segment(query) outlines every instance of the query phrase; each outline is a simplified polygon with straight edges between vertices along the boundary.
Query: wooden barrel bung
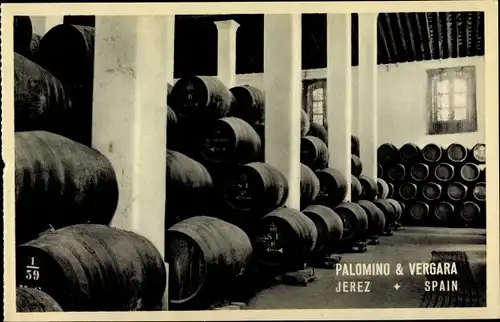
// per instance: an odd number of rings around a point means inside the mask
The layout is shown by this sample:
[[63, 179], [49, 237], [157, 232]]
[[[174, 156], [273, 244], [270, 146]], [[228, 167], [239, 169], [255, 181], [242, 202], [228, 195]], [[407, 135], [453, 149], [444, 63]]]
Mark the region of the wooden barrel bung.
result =
[[386, 181], [380, 178], [377, 178], [377, 197], [380, 199], [384, 199], [388, 198], [388, 197], [390, 190], [389, 186]]
[[177, 304], [199, 303], [218, 298], [223, 290], [230, 287], [231, 282], [237, 277], [243, 273], [249, 262], [253, 249], [249, 238], [242, 229], [232, 224], [213, 217], [203, 216], [196, 216], [177, 223], [168, 230], [166, 236], [166, 258], [169, 265], [169, 299], [171, 303]]
[[328, 133], [326, 129], [323, 125], [316, 122], [312, 122], [310, 125], [309, 133], [308, 131], [307, 136], [313, 136], [318, 138], [321, 140], [326, 144], [328, 144]]
[[362, 176], [359, 176], [359, 182], [361, 183], [362, 187], [362, 193], [361, 198], [367, 200], [374, 200], [377, 196], [378, 191], [377, 182], [376, 180], [369, 176], [364, 175], [360, 175]]
[[428, 182], [423, 186], [422, 190], [422, 194], [423, 198], [429, 201], [433, 201], [438, 200], [441, 196], [442, 190], [442, 186], [434, 182]]
[[341, 217], [343, 224], [343, 234], [342, 241], [353, 242], [367, 238], [366, 234], [369, 228], [368, 223], [368, 217], [364, 209], [357, 203], [346, 202], [341, 204], [335, 208], [335, 212]]
[[426, 219], [429, 213], [429, 205], [426, 203], [419, 201], [417, 201], [410, 205], [408, 209], [408, 213], [412, 219], [418, 222], [420, 222]]
[[416, 184], [409, 182], [404, 182], [400, 185], [399, 190], [399, 195], [401, 199], [407, 201], [412, 200], [416, 198], [418, 192], [418, 188]]
[[398, 182], [404, 179], [406, 172], [405, 166], [399, 163], [393, 163], [395, 164], [391, 164], [387, 165], [385, 173], [386, 173], [388, 178], [393, 181]]
[[223, 191], [225, 202], [233, 209], [240, 212], [250, 212], [259, 213], [267, 212], [283, 205], [288, 197], [288, 183], [286, 177], [276, 168], [266, 163], [254, 162], [239, 167], [234, 175], [230, 176], [224, 185]]
[[355, 155], [352, 154], [351, 157], [351, 174], [355, 176], [360, 176], [363, 170], [362, 163], [360, 159], [360, 158]]
[[419, 161], [421, 156], [421, 152], [420, 148], [416, 145], [412, 143], [405, 143], [399, 150], [399, 155], [402, 161], [409, 164], [413, 164]]
[[447, 159], [454, 163], [460, 163], [464, 162], [467, 158], [468, 150], [462, 145], [457, 143], [453, 143], [448, 146], [446, 150]]
[[453, 182], [448, 186], [447, 191], [447, 195], [451, 201], [459, 201], [463, 200], [467, 197], [467, 193], [468, 187], [463, 184], [459, 182]]
[[16, 290], [16, 312], [61, 312], [63, 311], [59, 304], [48, 294], [40, 290], [34, 288], [24, 287], [17, 287]]
[[477, 201], [481, 202], [485, 202], [486, 200], [486, 186], [485, 182], [478, 182], [473, 188], [472, 194], [474, 199]]
[[471, 201], [467, 201], [462, 204], [461, 205], [459, 210], [460, 216], [465, 222], [471, 223], [475, 223], [479, 220], [480, 220], [482, 214], [481, 212], [481, 208], [475, 203]]
[[115, 311], [152, 310], [161, 306], [166, 284], [166, 272], [163, 257], [150, 241], [135, 233], [102, 225], [82, 224], [67, 227], [44, 234], [38, 238], [18, 247], [16, 251], [16, 282], [20, 285], [34, 288], [38, 287], [56, 300], [64, 311]]
[[393, 183], [388, 182], [387, 184], [388, 186], [388, 193], [387, 197], [390, 198], [392, 198], [394, 195], [395, 191], [395, 187]]
[[384, 172], [383, 168], [381, 164], [377, 164], [377, 176], [378, 178], [382, 178], [384, 174]]
[[236, 102], [236, 105], [232, 111], [230, 116], [238, 117], [252, 125], [255, 124], [260, 124], [264, 123], [265, 112], [265, 93], [260, 89], [256, 87], [249, 85], [243, 85], [241, 86], [236, 86], [230, 89], [230, 90], [234, 97]]
[[402, 217], [403, 213], [403, 209], [400, 202], [394, 199], [390, 198], [386, 200], [394, 207], [395, 220], [396, 224]]
[[269, 268], [281, 270], [293, 270], [303, 266], [307, 261], [314, 249], [318, 238], [318, 232], [314, 222], [301, 212], [291, 208], [279, 207], [259, 220], [254, 240], [254, 251], [261, 264]]
[[14, 16], [13, 23], [14, 51], [17, 53], [24, 54], [29, 51], [30, 45], [32, 38], [33, 27], [32, 26], [32, 22], [29, 16]]
[[351, 200], [354, 202], [359, 201], [362, 197], [363, 191], [363, 187], [359, 179], [353, 175], [351, 175], [351, 188], [350, 186], [351, 192]]
[[472, 156], [473, 160], [477, 163], [483, 164], [486, 163], [486, 145], [483, 143], [477, 143], [472, 149]]
[[440, 161], [443, 155], [443, 149], [442, 147], [438, 145], [433, 143], [429, 143], [422, 148], [422, 158], [427, 162], [432, 163], [436, 163]]
[[318, 195], [320, 191], [320, 182], [316, 174], [310, 168], [303, 164], [301, 164], [301, 178], [300, 183], [301, 209], [302, 209], [308, 206], [315, 200]]
[[439, 222], [446, 223], [450, 222], [453, 218], [455, 213], [455, 206], [450, 203], [446, 201], [441, 201], [435, 205], [434, 210], [434, 215], [435, 217]]
[[434, 175], [437, 180], [442, 182], [446, 182], [452, 180], [454, 176], [454, 166], [448, 163], [442, 163], [438, 165], [437, 165], [434, 172]]
[[417, 163], [411, 167], [410, 174], [411, 178], [416, 181], [419, 182], [425, 181], [428, 178], [430, 174], [430, 170], [428, 165], [423, 163]]
[[351, 135], [351, 154], [353, 155], [357, 155], [355, 156], [360, 157], [360, 141], [358, 137], [354, 135]]
[[396, 162], [398, 158], [398, 154], [399, 152], [396, 146], [390, 143], [385, 143], [381, 145], [380, 145], [377, 150], [377, 159], [379, 160], [380, 164], [384, 165], [388, 163]]
[[320, 170], [328, 167], [329, 155], [328, 148], [325, 143], [316, 137], [310, 136], [306, 136], [301, 138], [300, 151], [300, 158], [301, 162], [309, 167], [314, 170]]
[[396, 223], [396, 218], [395, 209], [394, 207], [388, 200], [384, 199], [377, 199], [372, 202], [383, 212], [385, 219], [385, 229], [387, 229]]
[[339, 215], [335, 211], [328, 207], [320, 205], [310, 205], [301, 212], [312, 220], [316, 227], [318, 235], [317, 236], [317, 241], [314, 250], [317, 252], [322, 251], [327, 245], [334, 244], [342, 238], [343, 228], [343, 223]]
[[460, 175], [463, 180], [467, 182], [473, 182], [479, 179], [479, 178], [481, 174], [481, 170], [478, 165], [477, 165], [473, 163], [466, 163], [461, 167], [460, 171]]
[[364, 209], [368, 219], [368, 231], [367, 233], [368, 237], [372, 237], [379, 236], [383, 235], [386, 223], [385, 215], [380, 208], [370, 201], [366, 200], [361, 200], [356, 202]]
[[206, 134], [204, 143], [201, 148], [201, 155], [207, 162], [214, 163], [223, 163], [242, 164], [257, 161], [261, 151], [261, 141], [259, 136], [252, 126], [240, 118], [232, 117], [227, 117], [214, 121]]
[[315, 172], [320, 182], [320, 191], [316, 199], [316, 203], [324, 205], [333, 208], [340, 204], [343, 201], [347, 194], [347, 180], [345, 176], [338, 170], [330, 168], [326, 168]]

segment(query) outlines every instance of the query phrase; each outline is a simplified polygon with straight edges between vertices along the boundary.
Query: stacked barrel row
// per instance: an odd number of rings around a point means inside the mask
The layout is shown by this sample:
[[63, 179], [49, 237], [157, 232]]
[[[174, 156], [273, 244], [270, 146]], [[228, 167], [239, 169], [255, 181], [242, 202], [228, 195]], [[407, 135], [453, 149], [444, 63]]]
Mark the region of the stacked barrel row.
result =
[[406, 204], [405, 223], [417, 225], [434, 225], [454, 227], [464, 226], [471, 227], [484, 227], [486, 215], [486, 185], [485, 144], [478, 143], [468, 148], [458, 143], [453, 143], [445, 148], [439, 145], [431, 143], [421, 147], [412, 143], [405, 144], [398, 149], [393, 144], [385, 143], [378, 148], [379, 171], [378, 176], [388, 182], [392, 187], [393, 197]]

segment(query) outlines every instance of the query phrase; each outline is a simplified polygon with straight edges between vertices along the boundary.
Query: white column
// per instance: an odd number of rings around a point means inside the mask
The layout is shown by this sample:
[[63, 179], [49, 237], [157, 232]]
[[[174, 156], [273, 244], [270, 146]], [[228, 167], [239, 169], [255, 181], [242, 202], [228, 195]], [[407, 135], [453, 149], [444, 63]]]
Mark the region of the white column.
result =
[[287, 177], [289, 188], [289, 195], [286, 205], [291, 208], [300, 209], [300, 142], [301, 96], [302, 82], [301, 75], [301, 14], [270, 14], [264, 16], [264, 76], [266, 107], [265, 112], [265, 135], [266, 139], [265, 152], [266, 162], [280, 170]]
[[359, 55], [358, 78], [358, 93], [359, 123], [360, 157], [363, 167], [363, 173], [368, 176], [375, 178], [377, 177], [377, 136], [378, 132], [377, 109], [377, 29], [377, 20], [378, 14], [359, 14]]
[[174, 51], [175, 39], [175, 15], [170, 15], [165, 18], [166, 28], [166, 53], [165, 57], [167, 72], [167, 76], [166, 81], [173, 86], [174, 84], [174, 55], [175, 49]]
[[236, 73], [236, 40], [237, 30], [240, 26], [235, 20], [228, 20], [224, 21], [219, 21], [215, 22], [218, 32], [218, 71], [218, 78], [229, 88], [233, 87], [235, 83]]
[[[351, 74], [352, 70], [351, 63], [351, 14], [327, 14], [327, 117], [329, 131], [328, 132], [328, 146], [330, 155], [329, 166], [342, 172], [345, 176], [348, 182], [348, 187], [350, 187], [351, 177], [351, 145], [352, 111], [352, 79]], [[350, 188], [347, 191], [346, 201], [350, 201]]]
[[56, 26], [60, 24], [63, 24], [64, 20], [64, 16], [30, 16], [31, 22], [32, 22], [33, 32], [43, 37], [49, 30]]
[[119, 198], [118, 207], [112, 222], [112, 226], [133, 231], [147, 238], [164, 254], [166, 150], [166, 127], [165, 82], [167, 75], [167, 66], [165, 62], [167, 43], [167, 30], [164, 16], [96, 16], [93, 120], [92, 146], [111, 160], [117, 176], [119, 187]]

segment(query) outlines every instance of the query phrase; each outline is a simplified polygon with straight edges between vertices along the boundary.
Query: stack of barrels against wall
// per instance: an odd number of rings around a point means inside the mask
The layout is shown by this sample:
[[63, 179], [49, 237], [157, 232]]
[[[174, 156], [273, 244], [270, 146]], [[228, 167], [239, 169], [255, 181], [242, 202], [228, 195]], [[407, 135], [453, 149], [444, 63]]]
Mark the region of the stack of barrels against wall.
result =
[[485, 227], [486, 209], [486, 173], [485, 144], [478, 143], [469, 148], [455, 142], [444, 148], [439, 145], [432, 143], [421, 146], [411, 143], [405, 144], [399, 148], [387, 142], [378, 147], [379, 177], [390, 183], [394, 198], [405, 204], [404, 222], [410, 225], [446, 226], [451, 227]]

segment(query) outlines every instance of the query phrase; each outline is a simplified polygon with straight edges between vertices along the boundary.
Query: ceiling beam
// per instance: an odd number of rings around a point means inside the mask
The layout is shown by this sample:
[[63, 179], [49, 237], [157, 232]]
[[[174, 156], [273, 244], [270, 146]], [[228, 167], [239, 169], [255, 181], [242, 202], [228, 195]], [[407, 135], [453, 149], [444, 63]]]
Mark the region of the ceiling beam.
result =
[[393, 58], [392, 63], [396, 63], [400, 62], [401, 55], [399, 54], [398, 49], [395, 42], [394, 35], [393, 35], [391, 26], [390, 17], [388, 13], [384, 13], [379, 15], [383, 15], [384, 20], [387, 26], [387, 30], [389, 35], [389, 38], [392, 49], [392, 53], [391, 55]]
[[466, 14], [465, 12], [465, 21], [466, 19], [465, 26], [466, 48], [466, 55], [468, 58], [471, 54], [470, 51], [472, 46], [471, 45], [471, 36], [472, 18], [472, 14], [471, 12], [467, 12]]
[[401, 44], [404, 51], [403, 60], [408, 62], [413, 60], [415, 59], [410, 57], [414, 56], [409, 53], [409, 51], [408, 44], [407, 44], [403, 26], [401, 19], [400, 13], [399, 13], [392, 14], [396, 20], [397, 25], [399, 30], [399, 35]]
[[452, 34], [451, 30], [452, 26], [452, 13], [448, 12], [444, 13], [440, 13], [443, 22], [443, 27], [444, 29], [443, 34], [444, 40], [443, 38], [444, 51], [443, 49], [444, 58], [449, 58], [453, 56], [452, 53]]
[[471, 45], [469, 51], [471, 56], [475, 56], [477, 51], [478, 33], [478, 14], [477, 12], [473, 12], [472, 14], [471, 12]]
[[351, 62], [352, 66], [357, 66], [359, 63], [358, 53], [359, 49], [359, 27], [358, 29], [359, 23], [359, 18], [358, 14], [352, 12], [351, 17], [351, 54], [352, 52]]
[[455, 38], [455, 48], [457, 55], [457, 57], [461, 57], [460, 46], [460, 35], [459, 28], [460, 28], [459, 24], [458, 13], [455, 13], [455, 26], [453, 32], [453, 34]]
[[425, 41], [428, 45], [426, 47], [428, 51], [429, 55], [429, 60], [432, 60], [437, 58], [437, 56], [434, 49], [433, 42], [433, 36], [431, 28], [431, 23], [429, 20], [429, 14], [427, 13], [420, 13], [419, 16], [421, 17], [422, 21], [422, 28]]
[[379, 16], [377, 23], [379, 36], [382, 44], [383, 46], [383, 51], [382, 48], [379, 48], [379, 52], [386, 54], [382, 56], [382, 63], [385, 64], [391, 63], [392, 61], [391, 53], [389, 48], [388, 45], [384, 29], [382, 25], [381, 18], [381, 16]]
[[443, 39], [442, 24], [440, 18], [439, 13], [433, 13], [434, 18], [435, 16], [435, 21], [434, 23], [437, 28], [437, 41], [439, 53], [439, 59], [445, 58], [443, 56]]
[[484, 16], [484, 12], [478, 12], [478, 22], [477, 31], [478, 35], [477, 44], [478, 47], [476, 55], [484, 55], [485, 47], [484, 49], [485, 43], [485, 33]]
[[407, 13], [404, 13], [404, 17], [406, 21], [406, 26], [409, 37], [409, 41], [411, 48], [411, 50], [414, 60], [421, 60], [420, 56], [420, 52], [417, 49], [416, 43], [415, 41], [415, 37], [411, 22], [410, 17], [411, 14]]
[[413, 13], [410, 15], [414, 18], [417, 31], [417, 34], [419, 39], [420, 53], [423, 61], [424, 60], [429, 60], [430, 58], [430, 53], [427, 53], [426, 50], [427, 46], [424, 46], [426, 40], [424, 40], [424, 36], [422, 31], [422, 27], [420, 21], [420, 19], [421, 13]]

